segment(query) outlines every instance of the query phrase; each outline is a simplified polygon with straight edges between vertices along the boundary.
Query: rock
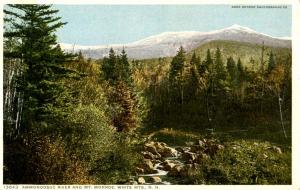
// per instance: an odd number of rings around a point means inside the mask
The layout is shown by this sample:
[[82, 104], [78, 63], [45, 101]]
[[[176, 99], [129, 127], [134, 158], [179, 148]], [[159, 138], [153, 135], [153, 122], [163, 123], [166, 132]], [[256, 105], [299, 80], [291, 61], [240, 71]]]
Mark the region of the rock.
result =
[[195, 142], [188, 141], [190, 142], [185, 142], [186, 145], [189, 146], [195, 145]]
[[138, 185], [138, 182], [136, 181], [131, 181], [130, 180], [129, 185]]
[[181, 165], [177, 165], [175, 166], [169, 171], [168, 175], [171, 176], [180, 176], [180, 173], [183, 168], [183, 166]]
[[143, 161], [143, 165], [142, 163], [141, 167], [144, 171], [144, 173], [152, 173], [157, 170], [154, 170], [154, 167], [152, 161], [149, 159], [144, 159]]
[[161, 149], [161, 152], [158, 152], [162, 155], [160, 156], [167, 157], [173, 157], [177, 156], [177, 152], [174, 148], [168, 147], [163, 147], [165, 148]]
[[177, 147], [174, 149], [178, 151], [177, 152], [183, 153], [185, 151], [183, 147]]
[[278, 146], [274, 146], [273, 145], [272, 150], [279, 154], [282, 154], [282, 152], [281, 148], [277, 147]]
[[153, 177], [149, 177], [151, 178], [149, 179], [151, 183], [158, 183], [162, 182], [161, 178], [157, 176], [151, 176]]
[[192, 164], [188, 164], [184, 166], [180, 171], [180, 175], [181, 177], [185, 177], [189, 176], [193, 168], [193, 165]]
[[204, 148], [205, 148], [205, 142], [201, 140], [199, 140], [198, 143], [198, 145]]
[[137, 174], [144, 174], [144, 169], [142, 168], [136, 167], [135, 171], [136, 171]]
[[205, 150], [205, 147], [203, 146], [197, 145], [193, 145], [192, 144], [191, 149], [190, 151], [195, 153], [200, 152]]
[[165, 170], [168, 171], [169, 171], [177, 164], [172, 163], [167, 161], [168, 162], [164, 162], [164, 166], [163, 164]]
[[150, 142], [145, 144], [144, 147], [145, 150], [155, 155], [158, 155], [159, 154], [157, 150], [153, 141]]
[[189, 152], [185, 152], [183, 153], [182, 154], [182, 158], [186, 161], [194, 161], [196, 159], [197, 155], [195, 153]]
[[208, 147], [205, 151], [205, 153], [210, 154], [208, 155], [213, 155], [217, 153], [219, 151], [224, 149], [225, 147], [223, 145], [217, 144], [212, 144], [209, 146]]
[[144, 178], [143, 177], [139, 177], [137, 181], [139, 185], [140, 184], [145, 184], [146, 182]]
[[199, 153], [201, 154], [198, 154], [196, 159], [195, 162], [199, 164], [203, 163], [205, 160], [209, 159], [209, 156], [208, 155], [204, 153]]
[[158, 157], [153, 154], [153, 153], [146, 151], [144, 152], [142, 152], [144, 158], [147, 159], [154, 160]]

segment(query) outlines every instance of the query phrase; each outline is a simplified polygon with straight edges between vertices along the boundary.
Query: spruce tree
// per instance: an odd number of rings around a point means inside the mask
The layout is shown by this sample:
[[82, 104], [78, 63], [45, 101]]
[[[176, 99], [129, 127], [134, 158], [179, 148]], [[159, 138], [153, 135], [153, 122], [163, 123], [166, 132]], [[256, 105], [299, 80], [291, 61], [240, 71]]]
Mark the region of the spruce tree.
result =
[[243, 82], [245, 79], [245, 73], [244, 68], [240, 59], [239, 57], [237, 64], [237, 74], [238, 80], [239, 82]]
[[172, 60], [171, 63], [169, 75], [169, 80], [173, 90], [175, 90], [174, 95], [175, 93], [175, 98], [177, 99], [178, 92], [179, 92], [180, 102], [182, 106], [184, 98], [183, 95], [183, 86], [184, 80], [183, 75], [186, 58], [185, 57], [185, 52], [182, 46], [181, 46], [178, 51], [176, 55]]
[[103, 79], [113, 83], [116, 82], [116, 81], [118, 77], [118, 73], [116, 71], [117, 57], [112, 47], [109, 52], [109, 55], [107, 59], [106, 57], [103, 59], [102, 70]]
[[210, 73], [212, 73], [213, 69], [213, 61], [211, 57], [210, 49], [207, 50], [206, 61], [205, 59], [204, 64], [206, 68], [206, 70]]
[[237, 68], [235, 62], [232, 57], [229, 57], [227, 60], [227, 70], [230, 77], [231, 82], [232, 81], [236, 78]]
[[269, 73], [274, 69], [276, 65], [274, 55], [272, 51], [271, 51], [269, 56], [268, 63], [268, 71]]
[[222, 58], [221, 52], [219, 48], [217, 48], [215, 56], [215, 62], [216, 76], [217, 80], [225, 80], [226, 76], [226, 73], [224, 65]]
[[66, 24], [66, 23], [60, 21], [60, 17], [54, 15], [59, 11], [53, 9], [51, 5], [26, 4], [26, 5], [16, 4], [18, 5], [9, 5], [4, 11], [7, 22], [8, 20], [9, 30], [5, 30], [4, 37], [7, 38], [16, 38], [21, 42], [18, 48], [15, 48], [14, 51], [7, 55], [20, 60], [23, 65], [23, 74], [18, 83], [19, 85], [19, 90], [24, 94], [23, 117], [24, 126], [28, 127], [33, 123], [37, 121], [42, 121], [46, 122], [63, 117], [66, 113], [65, 111], [70, 97], [66, 89], [61, 81], [62, 78], [69, 76], [70, 71], [63, 66], [72, 56], [65, 54], [57, 43], [56, 38], [55, 31]]

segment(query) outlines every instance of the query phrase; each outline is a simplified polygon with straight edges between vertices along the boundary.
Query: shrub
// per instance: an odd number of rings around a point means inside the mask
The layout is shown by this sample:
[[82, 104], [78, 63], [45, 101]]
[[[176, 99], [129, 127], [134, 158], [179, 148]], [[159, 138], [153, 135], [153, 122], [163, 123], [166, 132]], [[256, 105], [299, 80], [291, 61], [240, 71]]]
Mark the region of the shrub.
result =
[[198, 183], [202, 182], [206, 184], [291, 184], [291, 156], [290, 149], [281, 154], [271, 150], [272, 145], [268, 142], [254, 143], [251, 141], [236, 141], [231, 143], [226, 143], [226, 148], [218, 153], [210, 159], [203, 163], [198, 171], [198, 175], [194, 177], [194, 182]]

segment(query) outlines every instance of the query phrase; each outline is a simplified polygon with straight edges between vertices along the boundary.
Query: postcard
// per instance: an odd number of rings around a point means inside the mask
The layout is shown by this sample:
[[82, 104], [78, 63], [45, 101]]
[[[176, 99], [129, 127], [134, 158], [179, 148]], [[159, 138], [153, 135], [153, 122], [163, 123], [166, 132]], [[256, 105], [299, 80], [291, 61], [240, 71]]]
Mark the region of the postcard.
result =
[[299, 106], [297, 95], [298, 76], [299, 46], [296, 41], [299, 30], [296, 17], [300, 5], [298, 1], [258, 2], [239, 1], [210, 3], [205, 1], [169, 2], [84, 2], [39, 1], [35, 2], [5, 2], [2, 9], [3, 23], [2, 53], [3, 57], [2, 78], [2, 111], [3, 121], [1, 145], [1, 173], [3, 177], [1, 183], [3, 189], [185, 189], [227, 188], [300, 189], [297, 177], [299, 170], [299, 154], [296, 125]]

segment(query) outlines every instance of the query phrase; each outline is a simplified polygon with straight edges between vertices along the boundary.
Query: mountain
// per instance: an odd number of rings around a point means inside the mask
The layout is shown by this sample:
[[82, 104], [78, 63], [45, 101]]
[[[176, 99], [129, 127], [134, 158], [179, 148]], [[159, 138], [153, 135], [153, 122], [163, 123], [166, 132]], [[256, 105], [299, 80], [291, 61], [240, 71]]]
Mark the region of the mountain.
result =
[[167, 32], [152, 36], [146, 38], [138, 41], [126, 44], [120, 45], [122, 44], [103, 45], [97, 46], [83, 46], [60, 43], [62, 49], [69, 52], [73, 51], [77, 52], [81, 50], [84, 56], [97, 59], [102, 58], [108, 54], [110, 47], [114, 48], [118, 52], [120, 52], [124, 46], [129, 58], [142, 59], [174, 56], [180, 46], [183, 46], [185, 50], [190, 51], [199, 46], [208, 42], [219, 40], [226, 40], [240, 42], [245, 42], [253, 44], [262, 44], [263, 42], [267, 46], [289, 48], [291, 48], [291, 40], [286, 38], [287, 37], [282, 38], [269, 36], [269, 35], [257, 32], [249, 28], [237, 25], [234, 25], [227, 28], [222, 29], [209, 32], [188, 31], [182, 32]]

